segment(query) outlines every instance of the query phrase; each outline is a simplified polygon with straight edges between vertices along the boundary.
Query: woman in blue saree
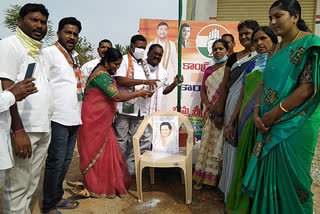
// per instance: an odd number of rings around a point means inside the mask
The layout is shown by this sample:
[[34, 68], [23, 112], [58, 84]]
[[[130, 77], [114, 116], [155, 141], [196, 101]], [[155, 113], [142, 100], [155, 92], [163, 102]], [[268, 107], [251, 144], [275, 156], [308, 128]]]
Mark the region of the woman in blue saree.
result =
[[269, 12], [270, 26], [276, 34], [282, 38], [282, 42], [276, 47], [266, 66], [263, 77], [263, 83], [260, 90], [261, 96], [257, 99], [257, 103], [254, 108], [254, 120], [259, 132], [243, 183], [243, 191], [250, 194], [254, 198], [251, 213], [267, 214], [279, 213], [283, 214], [290, 213], [312, 213], [313, 205], [311, 188], [312, 180], [310, 176], [310, 170], [320, 123], [320, 117], [319, 70], [320, 38], [309, 33], [309, 29], [301, 18], [301, 7], [297, 0], [278, 0], [271, 5]]

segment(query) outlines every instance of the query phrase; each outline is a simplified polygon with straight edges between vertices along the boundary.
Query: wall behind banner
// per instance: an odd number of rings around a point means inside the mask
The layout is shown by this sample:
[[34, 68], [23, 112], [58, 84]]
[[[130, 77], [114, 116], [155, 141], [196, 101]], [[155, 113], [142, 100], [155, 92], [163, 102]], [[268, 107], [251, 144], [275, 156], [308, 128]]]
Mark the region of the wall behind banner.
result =
[[[238, 40], [238, 35], [237, 28], [238, 22], [214, 22], [184, 21], [181, 23], [188, 23], [191, 27], [191, 33], [188, 40], [190, 44], [190, 48], [182, 48], [182, 60], [181, 73], [184, 77], [184, 82], [182, 86], [181, 101], [181, 113], [189, 117], [195, 129], [197, 139], [201, 139], [202, 121], [202, 111], [200, 107], [200, 93], [203, 74], [207, 66], [212, 59], [208, 52], [208, 47], [210, 50], [214, 40], [221, 38], [222, 34], [229, 33], [235, 37], [236, 43], [235, 51], [240, 51], [242, 48]], [[160, 22], [166, 22], [169, 27], [167, 38], [175, 43], [178, 49], [178, 21], [174, 20], [141, 19], [140, 20], [140, 24], [139, 33], [145, 36], [148, 43], [158, 37], [157, 32], [157, 27]], [[161, 110], [177, 110], [177, 88], [174, 91], [168, 95], [163, 96], [163, 105]], [[174, 76], [177, 74], [171, 74], [168, 76]]]

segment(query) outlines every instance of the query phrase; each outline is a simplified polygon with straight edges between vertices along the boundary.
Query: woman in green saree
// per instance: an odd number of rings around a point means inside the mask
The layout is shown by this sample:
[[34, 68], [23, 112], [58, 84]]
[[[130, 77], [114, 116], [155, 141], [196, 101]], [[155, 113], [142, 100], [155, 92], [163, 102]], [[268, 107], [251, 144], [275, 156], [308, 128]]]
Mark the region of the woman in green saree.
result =
[[282, 38], [282, 42], [275, 48], [274, 53], [269, 59], [263, 75], [263, 82], [257, 102], [254, 109], [254, 121], [259, 132], [243, 183], [243, 191], [249, 194], [253, 199], [251, 213], [267, 214], [279, 213], [283, 214], [290, 213], [312, 213], [313, 205], [311, 187], [312, 180], [310, 176], [310, 169], [318, 133], [320, 121], [320, 94], [318, 93], [320, 84], [319, 77], [319, 70], [320, 38], [311, 34], [301, 17], [301, 7], [297, 0], [278, 0], [271, 5], [269, 12], [270, 26], [276, 34]]
[[[259, 87], [261, 83], [269, 52], [278, 42], [277, 36], [272, 31], [269, 27], [263, 26], [265, 27], [259, 27], [254, 30], [252, 34], [252, 42], [258, 54], [257, 61], [251, 62], [245, 72], [242, 84], [241, 92], [234, 112], [230, 119], [225, 131], [225, 136], [228, 141], [232, 141], [234, 130], [236, 127], [240, 136], [238, 144], [238, 148], [236, 156], [234, 175], [229, 193], [227, 198], [226, 207], [227, 214], [236, 213], [249, 213], [251, 201], [249, 197], [241, 192], [242, 183], [252, 152], [258, 132], [253, 120], [253, 108], [256, 102]], [[237, 126], [235, 125], [239, 117], [239, 122]]]

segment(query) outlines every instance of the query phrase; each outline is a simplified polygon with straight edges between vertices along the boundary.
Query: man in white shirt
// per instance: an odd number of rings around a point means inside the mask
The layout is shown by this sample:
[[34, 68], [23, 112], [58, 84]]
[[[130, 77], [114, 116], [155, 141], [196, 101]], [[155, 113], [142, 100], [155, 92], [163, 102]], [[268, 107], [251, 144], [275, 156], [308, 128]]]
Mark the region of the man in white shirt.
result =
[[[148, 68], [150, 72], [150, 79], [158, 79], [160, 82], [157, 83], [157, 86], [153, 95], [151, 98], [150, 106], [149, 108], [148, 115], [160, 110], [161, 110], [163, 95], [169, 94], [176, 87], [178, 83], [177, 80], [177, 75], [175, 78], [173, 82], [169, 85], [168, 76], [168, 72], [164, 69], [160, 63], [164, 52], [162, 46], [158, 44], [154, 44], [152, 45], [151, 45], [147, 54], [148, 58], [147, 59]], [[183, 81], [183, 76], [181, 76], [181, 84]]]
[[163, 47], [164, 51], [163, 56], [161, 61], [162, 67], [168, 71], [168, 79], [169, 81], [173, 81], [178, 72], [178, 59], [177, 50], [174, 42], [167, 39], [167, 36], [169, 28], [167, 23], [165, 22], [160, 22], [157, 27], [157, 33], [158, 37], [156, 38], [151, 42], [147, 45], [145, 55], [145, 57], [149, 49], [152, 44], [159, 44]]
[[50, 87], [52, 99], [53, 113], [51, 118], [52, 136], [46, 161], [43, 188], [43, 202], [42, 209], [43, 213], [57, 213], [57, 208], [66, 209], [73, 209], [79, 207], [79, 202], [63, 199], [64, 190], [62, 184], [71, 162], [75, 145], [78, 129], [82, 123], [81, 118], [81, 106], [84, 94], [84, 81], [80, 69], [77, 54], [74, 49], [78, 41], [79, 34], [82, 28], [80, 23], [75, 17], [68, 17], [60, 20], [57, 33], [58, 41], [53, 45], [44, 49], [44, 53], [47, 59], [49, 65], [50, 81]]
[[[120, 67], [114, 76], [119, 86], [120, 93], [137, 91], [146, 85], [151, 91], [157, 84], [157, 80], [151, 80], [147, 69], [146, 68], [148, 65], [142, 60], [147, 43], [145, 37], [141, 35], [136, 35], [131, 38], [130, 46], [130, 50], [128, 54], [123, 56], [123, 59]], [[134, 158], [132, 142], [132, 137], [136, 132], [145, 115], [148, 115], [150, 100], [151, 99], [137, 98], [129, 101], [117, 103], [117, 111], [118, 111], [114, 125], [116, 134], [121, 148], [126, 160], [130, 175], [135, 174], [134, 167]], [[140, 140], [140, 148], [142, 153], [150, 149], [151, 143], [151, 135], [150, 128], [147, 128]]]
[[42, 166], [50, 140], [49, 105], [49, 79], [43, 54], [41, 49], [42, 45], [41, 41], [47, 32], [47, 22], [49, 14], [47, 9], [41, 4], [32, 4], [28, 3], [19, 10], [18, 25], [16, 31], [16, 35], [10, 36], [0, 41], [0, 79], [4, 90], [8, 88], [13, 84], [24, 79], [28, 67], [31, 72], [34, 67], [32, 76], [36, 79], [34, 82], [39, 92], [28, 97], [24, 100], [10, 107], [10, 112], [12, 120], [11, 124], [11, 128], [13, 132], [12, 143], [15, 151], [13, 155], [14, 161], [14, 167], [6, 171], [6, 180], [3, 192], [3, 213], [18, 214], [31, 213], [29, 207], [32, 196], [36, 189], [39, 181]]
[[101, 58], [103, 58], [105, 51], [106, 51], [113, 46], [110, 40], [106, 39], [99, 41], [99, 47], [97, 48], [98, 56], [94, 59], [84, 64], [81, 68], [82, 73], [85, 83], [86, 83], [88, 78], [92, 72], [93, 70], [101, 60]]
[[[6, 170], [13, 166], [13, 158], [11, 142], [10, 136], [10, 132], [11, 120], [9, 108], [13, 105], [18, 101], [20, 101], [24, 99], [28, 96], [32, 94], [37, 92], [35, 85], [32, 81], [34, 81], [34, 78], [28, 78], [9, 87], [7, 90], [3, 91], [0, 86], [0, 186], [2, 183], [2, 181], [5, 175]], [[1, 80], [0, 83], [1, 85]]]
[[[182, 30], [182, 48], [191, 48], [192, 46], [191, 41], [190, 43], [189, 38], [191, 34], [191, 25], [187, 23], [183, 23], [181, 26]], [[175, 43], [177, 47], [178, 46], [178, 42], [179, 42], [177, 39]]]

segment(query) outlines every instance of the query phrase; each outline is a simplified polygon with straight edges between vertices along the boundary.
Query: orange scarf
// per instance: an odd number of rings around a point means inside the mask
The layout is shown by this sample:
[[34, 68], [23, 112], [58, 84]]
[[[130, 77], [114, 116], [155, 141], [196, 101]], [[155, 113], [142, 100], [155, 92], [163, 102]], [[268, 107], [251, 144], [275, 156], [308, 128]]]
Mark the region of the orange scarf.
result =
[[[59, 49], [66, 59], [69, 64], [73, 69], [77, 83], [77, 93], [78, 101], [83, 101], [84, 96], [84, 92], [85, 82], [82, 76], [82, 75], [78, 61], [78, 59], [76, 56], [74, 60], [67, 51], [63, 48], [59, 42], [56, 42], [54, 45]], [[76, 61], [76, 63], [73, 62]]]

